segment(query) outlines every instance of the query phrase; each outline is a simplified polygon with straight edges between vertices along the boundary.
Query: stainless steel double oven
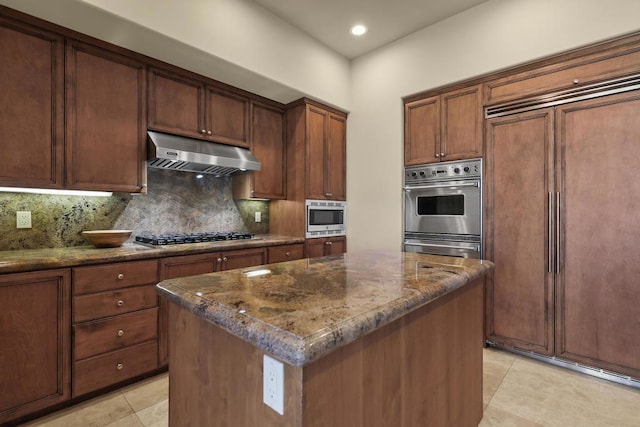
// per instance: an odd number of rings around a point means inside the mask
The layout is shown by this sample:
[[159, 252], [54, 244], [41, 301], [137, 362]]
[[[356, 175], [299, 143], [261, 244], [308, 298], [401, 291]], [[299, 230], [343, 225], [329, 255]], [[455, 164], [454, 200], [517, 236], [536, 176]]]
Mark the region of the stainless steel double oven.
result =
[[482, 258], [482, 159], [469, 160], [429, 164], [407, 167], [404, 176], [404, 251], [414, 252], [470, 258]]

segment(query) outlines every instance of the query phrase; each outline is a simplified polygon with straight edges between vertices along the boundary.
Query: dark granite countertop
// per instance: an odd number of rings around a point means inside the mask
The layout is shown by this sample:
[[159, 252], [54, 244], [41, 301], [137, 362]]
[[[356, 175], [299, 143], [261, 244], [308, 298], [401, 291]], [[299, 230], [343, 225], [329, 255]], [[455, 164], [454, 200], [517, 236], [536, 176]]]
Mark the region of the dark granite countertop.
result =
[[406, 314], [411, 311], [461, 287], [492, 270], [493, 263], [485, 261], [399, 252], [364, 251], [326, 257], [300, 260], [163, 281], [158, 286], [160, 293], [199, 316], [292, 365], [303, 366]]
[[82, 246], [63, 248], [0, 251], [0, 274], [7, 273], [23, 272], [66, 267], [124, 261], [213, 252], [300, 243], [304, 243], [304, 238], [270, 235], [258, 235], [254, 239], [246, 240], [236, 240], [150, 247], [134, 243], [127, 243], [121, 247], [115, 248], [96, 248], [92, 246]]

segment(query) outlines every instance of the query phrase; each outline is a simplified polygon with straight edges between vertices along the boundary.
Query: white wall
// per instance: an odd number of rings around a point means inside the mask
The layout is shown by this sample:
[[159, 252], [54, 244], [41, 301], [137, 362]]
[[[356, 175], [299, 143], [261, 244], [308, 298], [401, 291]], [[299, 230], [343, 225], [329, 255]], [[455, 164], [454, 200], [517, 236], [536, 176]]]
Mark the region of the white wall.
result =
[[291, 25], [285, 22], [251, 0], [0, 0], [1, 4], [95, 37], [179, 66], [281, 102], [289, 102], [306, 95], [343, 109], [349, 109], [349, 61]]
[[352, 62], [351, 81], [351, 112], [348, 122], [348, 157], [347, 197], [349, 202], [348, 225], [348, 250], [377, 249], [399, 250], [402, 239], [402, 208], [403, 118], [402, 97], [591, 43], [634, 31], [640, 30], [640, 0], [491, 0], [465, 12], [415, 33]]

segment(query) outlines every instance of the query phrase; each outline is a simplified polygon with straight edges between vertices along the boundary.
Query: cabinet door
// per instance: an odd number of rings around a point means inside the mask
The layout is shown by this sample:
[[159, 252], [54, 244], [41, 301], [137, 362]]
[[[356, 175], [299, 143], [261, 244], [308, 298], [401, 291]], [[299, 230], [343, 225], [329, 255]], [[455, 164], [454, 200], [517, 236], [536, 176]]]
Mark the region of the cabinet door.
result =
[[549, 109], [491, 120], [487, 121], [487, 138], [485, 196], [485, 236], [487, 257], [497, 265], [487, 280], [487, 332], [489, 339], [496, 342], [546, 354], [553, 354], [553, 265], [549, 263], [549, 233], [550, 217], [549, 195], [553, 188], [553, 111]]
[[249, 174], [253, 184], [251, 197], [274, 199], [286, 199], [286, 189], [285, 185], [286, 175], [284, 124], [284, 111], [268, 105], [254, 102], [251, 107], [252, 124], [251, 139], [251, 150], [262, 165], [262, 170]]
[[405, 165], [412, 165], [437, 162], [440, 156], [440, 96], [435, 96], [405, 104], [405, 134], [404, 139], [405, 161]]
[[557, 343], [556, 352], [558, 356], [622, 373], [640, 378], [640, 312], [638, 279], [640, 275], [639, 214], [640, 187], [637, 170], [631, 160], [640, 158], [640, 94], [636, 93], [605, 97], [559, 107], [557, 114], [557, 137], [559, 145], [557, 166], [560, 182], [561, 211], [560, 216], [560, 254], [561, 266], [557, 291]]
[[207, 137], [221, 143], [245, 147], [249, 147], [249, 100], [245, 97], [213, 87], [208, 87], [206, 99], [206, 123]]
[[255, 248], [251, 249], [247, 249], [224, 252], [223, 255], [223, 270], [229, 270], [266, 264], [267, 258], [267, 252], [265, 248]]
[[306, 258], [312, 258], [321, 257], [325, 255], [325, 251], [326, 241], [324, 238], [313, 238], [311, 239], [307, 239], [305, 243], [306, 248]]
[[326, 248], [325, 249], [325, 255], [336, 255], [341, 254], [346, 252], [346, 237], [342, 236], [343, 237], [337, 237], [327, 238], [327, 241], [325, 243]]
[[149, 94], [148, 124], [149, 128], [174, 134], [183, 135], [189, 137], [202, 138], [206, 133], [204, 116], [205, 98], [205, 84], [188, 78], [160, 70], [150, 69], [148, 74], [149, 78], [148, 96]]
[[324, 177], [326, 152], [325, 151], [325, 126], [327, 113], [323, 110], [311, 106], [307, 106], [306, 153], [306, 193], [308, 199], [325, 199], [325, 181]]
[[146, 139], [146, 77], [144, 64], [133, 59], [77, 42], [72, 41], [67, 44], [66, 99], [67, 186], [74, 189], [131, 192], [144, 192], [146, 185], [145, 145]]
[[0, 170], [0, 185], [46, 188], [61, 188], [63, 184], [64, 110], [64, 54], [62, 37], [35, 28], [0, 18], [0, 94], [0, 139], [2, 146], [2, 166]]
[[346, 200], [346, 118], [331, 114], [328, 114], [327, 155], [325, 169], [326, 192], [325, 193], [327, 198], [335, 200]]
[[447, 161], [482, 157], [483, 115], [481, 93], [481, 84], [447, 93], [442, 95], [442, 122], [441, 127], [442, 131], [440, 160]]
[[0, 355], [0, 388], [3, 392], [0, 401], [0, 424], [61, 402], [70, 398], [70, 270], [53, 270], [33, 273], [0, 275], [0, 299], [3, 307], [0, 311], [0, 336], [3, 340]]

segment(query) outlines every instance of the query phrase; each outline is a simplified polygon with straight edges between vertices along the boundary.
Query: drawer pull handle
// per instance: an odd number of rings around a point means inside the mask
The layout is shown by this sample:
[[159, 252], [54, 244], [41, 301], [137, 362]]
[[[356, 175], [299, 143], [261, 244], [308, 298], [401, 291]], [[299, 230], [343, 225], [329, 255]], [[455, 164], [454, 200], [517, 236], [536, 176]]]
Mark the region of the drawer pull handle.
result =
[[123, 363], [117, 363], [116, 368], [118, 370], [122, 370], [124, 366]]
[[122, 307], [124, 305], [124, 301], [122, 300], [118, 300], [117, 302], [117, 306], [120, 307]]
[[117, 279], [119, 280], [123, 280], [124, 278], [124, 274], [121, 273], [117, 275]]
[[122, 330], [118, 330], [117, 335], [118, 337], [122, 337], [124, 335], [124, 331]]

